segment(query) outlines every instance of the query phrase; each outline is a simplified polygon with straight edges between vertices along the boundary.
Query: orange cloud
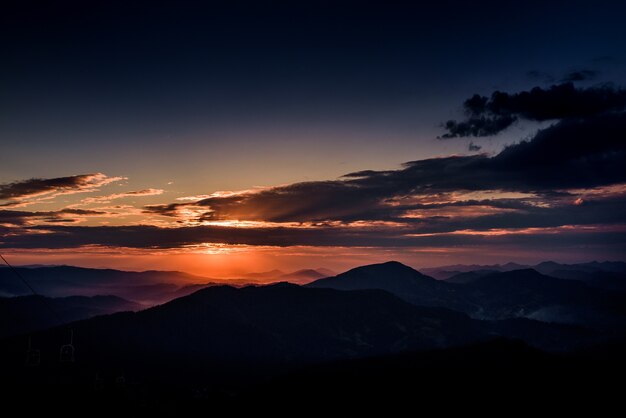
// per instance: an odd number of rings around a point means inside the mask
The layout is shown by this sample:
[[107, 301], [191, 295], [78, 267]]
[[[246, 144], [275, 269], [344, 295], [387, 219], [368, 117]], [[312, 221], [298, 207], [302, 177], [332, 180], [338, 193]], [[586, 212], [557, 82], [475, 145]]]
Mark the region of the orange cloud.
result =
[[81, 201], [81, 204], [105, 203], [109, 203], [110, 201], [119, 199], [123, 198], [136, 197], [152, 196], [159, 195], [163, 194], [164, 190], [162, 189], [156, 189], [150, 188], [146, 189], [126, 192], [86, 198]]

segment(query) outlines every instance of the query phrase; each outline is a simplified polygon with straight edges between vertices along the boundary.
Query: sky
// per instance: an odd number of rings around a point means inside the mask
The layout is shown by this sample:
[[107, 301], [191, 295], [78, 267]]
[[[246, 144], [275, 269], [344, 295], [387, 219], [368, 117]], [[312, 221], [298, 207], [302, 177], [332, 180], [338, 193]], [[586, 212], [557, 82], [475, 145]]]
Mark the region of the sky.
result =
[[0, 16], [2, 55], [0, 79], [0, 250], [16, 264], [63, 264], [130, 269], [177, 269], [207, 276], [233, 276], [253, 271], [326, 267], [336, 270], [393, 259], [418, 267], [460, 263], [626, 260], [626, 46], [625, 6], [612, 2], [461, 2], [439, 1], [431, 5], [402, 2], [314, 2], [310, 4], [225, 2], [9, 1]]

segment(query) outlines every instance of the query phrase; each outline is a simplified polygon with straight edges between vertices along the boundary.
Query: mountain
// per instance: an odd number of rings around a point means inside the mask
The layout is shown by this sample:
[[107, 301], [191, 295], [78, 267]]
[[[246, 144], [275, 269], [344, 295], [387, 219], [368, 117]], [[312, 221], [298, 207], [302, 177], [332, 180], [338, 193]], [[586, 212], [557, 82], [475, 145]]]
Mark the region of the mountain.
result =
[[589, 263], [569, 264], [562, 264], [551, 262], [543, 262], [534, 267], [536, 270], [553, 277], [570, 280], [577, 280], [582, 281], [593, 287], [610, 290], [626, 292], [626, 263], [620, 262], [594, 262]]
[[622, 274], [626, 273], [626, 263], [622, 262], [599, 262], [595, 261], [586, 263], [570, 264], [563, 264], [552, 261], [547, 261], [532, 265], [526, 265], [510, 262], [505, 264], [485, 265], [465, 265], [461, 264], [427, 268], [422, 269], [423, 272], [440, 280], [446, 280], [461, 273], [465, 273], [475, 271], [482, 271], [486, 270], [502, 272], [531, 268], [541, 273], [555, 277], [560, 277], [555, 273], [558, 271], [575, 271], [579, 276], [584, 273], [604, 272], [611, 273], [618, 273]]
[[335, 275], [335, 273], [327, 269], [321, 268], [319, 269], [302, 269], [294, 272], [286, 273], [280, 270], [273, 270], [265, 272], [249, 273], [244, 276], [248, 279], [252, 279], [256, 282], [289, 282], [299, 284], [305, 284], [324, 277]]
[[78, 320], [106, 314], [124, 311], [137, 311], [145, 307], [115, 296], [96, 296], [92, 297], [76, 296], [57, 298], [50, 298], [39, 296], [21, 296], [9, 298], [0, 298], [0, 337], [16, 334], [35, 331]]
[[474, 318], [499, 319], [525, 317], [549, 322], [576, 323], [595, 327], [607, 325], [611, 328], [617, 326], [623, 329], [626, 324], [626, 295], [619, 294], [591, 287], [581, 281], [564, 280], [544, 275], [532, 269], [525, 269], [484, 275], [462, 285], [467, 299], [473, 301], [480, 309], [471, 313]]
[[[387, 407], [412, 408], [418, 400], [420, 408], [430, 408], [462, 415], [485, 396], [502, 400], [509, 405], [520, 403], [528, 416], [541, 405], [558, 405], [558, 409], [578, 409], [582, 403], [593, 409], [600, 405], [604, 408], [620, 408], [621, 390], [606, 377], [615, 374], [622, 375], [626, 370], [623, 355], [626, 344], [602, 346], [590, 351], [564, 354], [548, 353], [529, 347], [519, 341], [499, 339], [474, 345], [433, 351], [404, 353], [389, 356], [346, 361], [314, 366], [275, 379], [263, 385], [251, 387], [237, 403], [248, 403], [258, 409], [267, 408], [272, 411], [286, 399], [296, 405], [308, 404], [312, 392], [317, 398], [315, 405], [328, 409], [341, 405], [349, 405], [351, 411], [366, 411], [372, 404]], [[529, 389], [528, 382], [532, 382], [533, 399], [528, 404], [521, 401]], [[480, 408], [496, 414], [497, 406], [492, 409], [481, 404]], [[580, 402], [571, 403], [571, 399], [581, 398]]]
[[281, 276], [285, 275], [286, 273], [280, 270], [276, 269], [274, 269], [274, 270], [262, 272], [254, 272], [245, 274], [246, 279], [247, 278], [254, 279], [274, 279]]
[[425, 275], [410, 267], [395, 261], [391, 261], [386, 263], [361, 266], [335, 276], [315, 281], [305, 286], [313, 288], [331, 288], [339, 290], [378, 289], [388, 291], [404, 300], [419, 306], [434, 306], [457, 310], [465, 312], [470, 311], [471, 307], [464, 298], [461, 289], [453, 284], [437, 280]]
[[551, 275], [556, 271], [572, 271], [589, 272], [587, 273], [596, 272], [626, 273], [626, 263], [622, 262], [599, 262], [595, 261], [587, 263], [567, 264], [562, 264], [551, 261], [546, 261], [533, 266], [534, 269], [544, 274]]
[[304, 269], [300, 270], [277, 277], [279, 281], [284, 281], [299, 284], [306, 284], [321, 278], [327, 277], [327, 275], [323, 273], [316, 270], [310, 269]]
[[[31, 268], [18, 267], [17, 270], [39, 294], [50, 297], [113, 295], [147, 305], [152, 305], [166, 302], [180, 295], [179, 291], [187, 285], [195, 284], [210, 285], [217, 280], [174, 271], [153, 271], [133, 272], [108, 269], [96, 269], [67, 266], [52, 266]], [[9, 268], [0, 268], [0, 295], [5, 297], [30, 295], [32, 293]]]
[[[83, 363], [95, 367], [102, 364], [118, 363], [126, 368], [148, 373], [157, 365], [174, 373], [204, 373], [208, 368], [215, 379], [249, 367], [259, 370], [280, 365], [297, 365], [326, 361], [384, 355], [399, 352], [456, 346], [500, 336], [519, 338], [523, 336], [531, 344], [545, 348], [552, 348], [554, 338], [561, 338], [561, 346], [567, 347], [567, 340], [573, 344], [588, 338], [595, 338], [575, 328], [557, 326], [526, 320], [501, 326], [494, 322], [473, 320], [464, 314], [446, 309], [415, 306], [381, 290], [340, 291], [332, 289], [308, 288], [286, 283], [266, 286], [238, 288], [227, 286], [209, 287], [162, 305], [138, 312], [125, 312], [72, 323], [77, 353]], [[55, 328], [33, 335], [32, 340], [42, 352], [54, 352], [65, 334], [64, 328]], [[12, 359], [24, 349], [23, 340], [15, 339], [0, 346], [0, 359]]]
[[582, 324], [595, 327], [610, 328], [618, 327], [622, 330], [626, 325], [626, 295], [617, 294], [601, 289], [594, 288], [578, 281], [564, 280], [544, 275], [532, 269], [526, 269], [503, 272], [497, 272], [480, 270], [475, 272], [461, 273], [452, 280], [436, 280], [398, 262], [385, 263], [360, 267], [330, 278], [320, 279], [306, 286], [317, 288], [332, 288], [340, 290], [369, 289], [380, 289], [385, 290], [413, 304], [424, 306], [438, 306], [463, 312], [476, 319], [495, 320], [514, 318], [530, 318], [547, 322]]
[[[210, 287], [162, 305], [135, 313], [127, 312], [72, 323], [77, 357], [84, 367], [111, 369], [113, 364], [124, 368], [128, 373], [165, 375], [180, 374], [188, 378], [195, 375], [220, 382], [224, 379], [235, 379], [238, 373], [265, 373], [278, 367], [344, 359], [383, 355], [402, 351], [454, 346], [486, 339], [490, 336], [480, 323], [463, 314], [445, 309], [420, 307], [407, 303], [384, 291], [372, 290], [346, 292], [329, 289], [304, 288], [293, 284], [282, 283], [268, 286], [237, 288], [226, 286]], [[65, 335], [64, 329], [56, 328], [33, 335], [33, 344], [42, 351], [42, 356], [53, 362]], [[0, 362], [23, 357], [24, 339], [16, 339], [0, 344]]]
[[[408, 395], [417, 388], [437, 385], [436, 392], [441, 394], [457, 388], [462, 394], [470, 389], [458, 387], [459, 380], [433, 380], [428, 376], [465, 376], [473, 389], [486, 368], [495, 372], [515, 366], [518, 371], [540, 370], [554, 358], [572, 358], [535, 350], [576, 350], [603, 341], [604, 336], [584, 328], [546, 323], [525, 319], [512, 319], [504, 321], [480, 321], [449, 309], [415, 306], [381, 290], [362, 290], [342, 291], [281, 283], [273, 285], [239, 288], [224, 286], [209, 287], [159, 306], [137, 312], [125, 312], [93, 318], [23, 336], [8, 337], [0, 341], [0, 381], [27, 399], [38, 393], [74, 406], [86, 396], [107, 405], [106, 401], [130, 400], [136, 405], [154, 402], [157, 414], [163, 412], [162, 400], [181, 400], [168, 416], [180, 414], [180, 406], [198, 405], [198, 400], [206, 400], [205, 410], [224, 400], [245, 394], [247, 390], [301, 370], [321, 370], [369, 363], [362, 376], [360, 365], [350, 373], [345, 388], [340, 384], [331, 392], [340, 397], [359, 392], [375, 396], [379, 387], [403, 387]], [[69, 364], [59, 362], [59, 347], [68, 343], [68, 329], [72, 330], [76, 362]], [[28, 340], [41, 355], [41, 366], [25, 369], [24, 362]], [[276, 401], [289, 402], [291, 391], [276, 392], [271, 384], [268, 389]], [[377, 364], [398, 360], [402, 362], [388, 375]], [[323, 379], [305, 381], [299, 386], [315, 394], [313, 382], [323, 385]], [[416, 278], [405, 266], [392, 264], [389, 268]], [[378, 386], [370, 386], [375, 375], [385, 376], [393, 381], [378, 380]], [[491, 382], [501, 387], [503, 380], [495, 376]], [[515, 341], [509, 339], [524, 340], [530, 347]], [[112, 411], [129, 410], [113, 406]], [[366, 386], [350, 386], [368, 381]], [[402, 369], [416, 372], [401, 374]], [[291, 379], [290, 390], [297, 381]]]
[[334, 271], [330, 269], [326, 268], [316, 268], [315, 270], [323, 275], [323, 277], [329, 277], [337, 275], [338, 274]]
[[444, 280], [448, 283], [452, 283], [465, 284], [470, 283], [480, 278], [492, 274], [499, 272], [495, 270], [473, 270], [475, 271], [464, 272], [456, 274]]
[[[51, 369], [21, 369], [26, 377], [19, 380], [5, 372], [9, 383], [3, 389], [3, 396], [19, 407], [27, 417], [59, 412], [65, 417], [83, 417], [88, 410], [90, 416], [103, 417], [122, 415], [158, 417], [201, 416], [219, 410], [257, 414], [264, 412], [291, 414], [303, 406], [320, 413], [346, 406], [351, 412], [366, 413], [374, 407], [412, 408], [418, 400], [420, 408], [431, 408], [456, 414], [463, 414], [474, 405], [482, 411], [497, 412], [503, 401], [510, 405], [519, 404], [524, 412], [531, 416], [538, 408], [555, 405], [565, 413], [582, 408], [610, 412], [621, 408], [621, 387], [609, 377], [623, 375], [626, 370], [623, 355], [626, 345], [623, 341], [600, 345], [591, 349], [565, 353], [546, 352], [529, 346], [518, 340], [499, 338], [485, 342], [443, 349], [406, 352], [389, 355], [311, 364], [289, 370], [276, 370], [258, 379], [242, 379], [237, 383], [209, 385], [212, 373], [209, 369], [206, 373], [207, 379], [194, 381], [181, 376], [149, 380], [137, 374], [123, 373], [118, 369], [92, 375], [73, 372], [83, 364], [78, 361], [68, 367], [59, 367], [61, 377], [54, 376]], [[175, 361], [170, 364], [155, 365], [154, 370], [165, 375], [177, 365]], [[486, 395], [499, 400], [491, 409], [480, 402]], [[529, 382], [532, 382], [533, 397], [528, 398]]]
[[528, 268], [531, 266], [510, 262], [502, 265], [498, 264], [492, 265], [465, 265], [461, 264], [427, 268], [420, 269], [425, 273], [439, 280], [446, 280], [461, 273], [476, 271], [485, 271], [485, 270], [502, 272]]
[[[21, 335], [0, 341], [0, 380], [13, 387], [34, 388], [23, 393], [33, 394], [32, 390], [43, 390], [47, 393], [57, 387], [76, 396], [76, 388], [94, 388], [94, 378], [108, 390], [94, 395], [99, 397], [124, 395], [123, 399], [145, 400], [146, 395], [170, 399], [182, 393], [195, 397], [213, 393], [226, 394], [226, 400], [246, 388], [307, 367], [329, 367], [339, 361], [383, 358], [409, 352], [421, 352], [425, 362], [441, 349], [457, 347], [463, 357], [465, 345], [489, 341], [495, 338], [522, 339], [532, 347], [548, 350], [575, 350], [602, 341], [601, 336], [584, 329], [521, 319], [505, 321], [480, 321], [447, 309], [415, 306], [381, 290], [342, 291], [331, 289], [310, 288], [284, 283], [274, 285], [239, 288], [224, 286], [209, 287], [162, 305], [138, 312], [126, 312], [89, 319], [31, 334], [29, 339]], [[75, 364], [59, 363], [59, 347], [68, 343], [68, 329], [72, 329]], [[24, 361], [28, 340], [41, 356], [41, 366], [25, 371]], [[412, 381], [423, 381], [424, 375], [412, 375]], [[491, 353], [501, 360], [506, 353]], [[61, 387], [49, 382], [64, 382]]]

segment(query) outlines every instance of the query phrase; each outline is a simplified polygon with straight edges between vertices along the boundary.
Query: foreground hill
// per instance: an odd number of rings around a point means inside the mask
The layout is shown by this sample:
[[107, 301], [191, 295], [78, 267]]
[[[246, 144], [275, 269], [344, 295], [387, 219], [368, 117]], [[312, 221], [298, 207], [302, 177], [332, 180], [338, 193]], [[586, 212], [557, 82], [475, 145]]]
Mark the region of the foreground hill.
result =
[[[395, 388], [404, 387], [406, 396], [421, 387], [421, 393], [440, 393], [433, 388], [447, 361], [451, 360], [449, 371], [464, 377], [464, 369], [484, 377], [486, 367], [501, 371], [502, 365], [515, 364], [523, 371], [532, 362], [538, 371], [548, 363], [543, 360], [557, 356], [536, 350], [573, 351], [606, 341], [606, 336], [583, 328], [559, 325], [519, 318], [502, 321], [481, 321], [448, 309], [413, 305], [383, 290], [359, 290], [345, 291], [323, 288], [310, 288], [283, 283], [267, 286], [238, 288], [227, 286], [209, 287], [159, 306], [141, 311], [101, 316], [30, 334], [31, 346], [41, 352], [41, 366], [24, 367], [28, 336], [18, 336], [0, 340], [0, 387], [19, 388], [18, 393], [29, 397], [39, 390], [53, 402], [63, 399], [73, 404], [88, 399], [98, 404], [142, 407], [150, 403], [156, 407], [152, 415], [163, 414], [162, 405], [172, 402], [171, 416], [210, 398], [210, 408], [222, 402], [237, 407], [230, 401], [237, 399], [248, 405], [258, 405], [260, 395], [279, 403], [302, 398], [303, 394], [293, 395], [294, 385], [313, 394], [326, 378], [333, 380], [333, 397], [347, 395], [382, 396], [391, 401]], [[59, 348], [67, 342], [70, 328], [74, 334], [75, 363], [59, 362]], [[492, 346], [489, 342], [499, 338], [524, 340], [529, 346], [519, 343]], [[467, 389], [454, 387], [460, 380], [453, 379], [451, 389], [463, 394]], [[477, 350], [464, 345], [488, 343]], [[377, 381], [378, 377], [398, 380], [389, 382]], [[401, 370], [415, 370], [410, 376]], [[502, 376], [493, 376], [500, 385]], [[393, 266], [409, 274], [402, 266]], [[341, 382], [352, 386], [341, 387]]]
[[[129, 312], [93, 318], [32, 335], [33, 346], [42, 352], [42, 368], [53, 370], [58, 367], [58, 347], [66, 342], [68, 328], [73, 329], [77, 363], [87, 374], [102, 370], [122, 370], [140, 379], [169, 379], [182, 374], [187, 379], [198, 378], [222, 384], [222, 379], [240, 380], [238, 375], [273, 373], [280, 369], [336, 360], [386, 355], [399, 352], [450, 347], [486, 340], [499, 336], [524, 339], [534, 346], [550, 349], [567, 349], [595, 342], [599, 336], [576, 328], [556, 326], [528, 320], [516, 320], [507, 324], [473, 320], [464, 314], [441, 308], [421, 307], [403, 301], [387, 292], [377, 290], [347, 291], [307, 288], [284, 283], [262, 287], [248, 287], [240, 289], [227, 286], [210, 287], [163, 305], [135, 313]], [[19, 376], [25, 349], [24, 337], [6, 340], [1, 346], [0, 356], [7, 370], [14, 369]]]
[[[487, 342], [452, 348], [403, 353], [310, 365], [285, 372], [276, 370], [260, 379], [246, 380], [238, 385], [229, 383], [213, 386], [179, 377], [163, 381], [142, 381], [129, 374], [121, 375], [120, 369], [89, 376], [82, 376], [70, 367], [60, 371], [62, 384], [50, 384], [49, 376], [38, 370], [28, 370], [26, 379], [0, 379], [4, 395], [27, 416], [42, 415], [59, 412], [64, 416], [84, 417], [86, 413], [95, 417], [130, 416], [168, 417], [209, 415], [223, 409], [232, 414], [258, 414], [263, 412], [292, 414], [303, 407], [322, 414], [330, 410], [348, 408], [353, 412], [366, 413], [377, 407], [399, 412], [410, 408], [435, 409], [444, 413], [464, 414], [470, 409], [489, 415], [499, 415], [503, 404], [512, 405], [530, 416], [541, 408], [556, 408], [563, 412], [586, 410], [608, 415], [621, 407], [621, 386], [613, 382], [626, 371], [623, 355], [626, 345], [623, 341], [565, 354], [549, 353], [529, 347], [519, 340], [496, 339]], [[172, 365], [162, 364], [161, 371]]]
[[95, 296], [91, 297], [75, 296], [60, 298], [50, 298], [39, 296], [21, 296], [10, 298], [0, 298], [0, 337], [35, 331], [74, 321], [101, 315], [125, 311], [136, 311], [145, 307], [141, 305], [115, 296]]
[[[341, 292], [329, 289], [307, 289], [291, 284], [282, 283], [275, 285], [237, 289], [229, 286], [210, 287], [163, 305], [136, 313], [125, 313], [72, 324], [83, 355], [115, 353], [120, 355], [165, 356], [184, 354], [188, 359], [197, 357], [219, 361], [315, 361], [398, 352], [408, 349], [434, 348], [470, 342], [483, 337], [484, 333], [477, 322], [463, 314], [443, 309], [418, 307], [402, 301], [388, 293], [374, 290], [351, 292]], [[100, 341], [92, 346], [90, 341]]]

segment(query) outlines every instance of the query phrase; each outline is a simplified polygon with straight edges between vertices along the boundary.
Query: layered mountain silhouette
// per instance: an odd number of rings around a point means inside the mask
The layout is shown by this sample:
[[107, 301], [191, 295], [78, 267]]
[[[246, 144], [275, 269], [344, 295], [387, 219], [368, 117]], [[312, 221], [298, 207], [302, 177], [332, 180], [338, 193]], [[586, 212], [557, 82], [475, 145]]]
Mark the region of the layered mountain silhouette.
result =
[[[187, 295], [201, 287], [215, 284], [218, 280], [175, 271], [154, 271], [134, 272], [109, 269], [96, 269], [67, 266], [43, 266], [41, 267], [21, 267], [15, 268], [39, 294], [49, 297], [84, 296], [114, 295], [140, 304], [151, 305], [167, 302], [178, 297]], [[0, 268], [0, 296], [8, 297], [30, 295], [31, 291], [16, 277], [14, 272], [7, 268]]]
[[[85, 389], [102, 384], [127, 400], [140, 395], [159, 400], [177, 394], [184, 403], [198, 394], [209, 399], [257, 398], [262, 385], [277, 400], [276, 390], [298, 384], [309, 389], [329, 378], [352, 384], [344, 393], [376, 395], [359, 384], [384, 379], [399, 379], [393, 387], [404, 387], [398, 382], [425, 381], [423, 388], [429, 387], [442, 370], [471, 370], [474, 375], [513, 366], [516, 372], [545, 369], [553, 360], [566, 367], [603, 356], [595, 347], [626, 338], [624, 323], [624, 293], [591, 287], [583, 281], [554, 278], [528, 268], [509, 271], [478, 271], [457, 282], [436, 280], [396, 261], [359, 267], [303, 286], [287, 283], [242, 287], [195, 284], [178, 287], [181, 297], [147, 309], [115, 297], [45, 298], [46, 302], [68, 322], [58, 327], [42, 297], [18, 297], [1, 299], [4, 335], [14, 334], [0, 340], [0, 363], [2, 382], [27, 388], [20, 393], [28, 393], [34, 386], [50, 394], [50, 387], [61, 388], [55, 399], [72, 387], [88, 396], [97, 396]], [[60, 362], [60, 347], [67, 344], [71, 330], [76, 362], [69, 364]], [[41, 355], [40, 366], [25, 369], [24, 360], [29, 346]], [[422, 374], [409, 377], [400, 370], [413, 370]], [[509, 378], [505, 375], [494, 375], [494, 382]], [[15, 325], [18, 318], [26, 325]], [[65, 382], [61, 386], [49, 382]]]
[[474, 318], [492, 320], [514, 318], [531, 318], [546, 321], [599, 326], [606, 321], [612, 326], [619, 324], [626, 324], [626, 295], [592, 287], [581, 281], [564, 280], [544, 275], [532, 269], [524, 269], [501, 272], [489, 270], [481, 270], [459, 274], [446, 281], [436, 280], [398, 262], [385, 263], [359, 267], [336, 276], [316, 281], [306, 286], [317, 288], [332, 288], [342, 290], [369, 289], [380, 289], [385, 290], [411, 303], [418, 305], [443, 307], [467, 313]]
[[509, 262], [505, 264], [483, 265], [468, 265], [460, 264], [421, 269], [424, 273], [441, 280], [446, 280], [458, 274], [463, 273], [485, 270], [501, 272], [531, 268], [544, 274], [556, 277], [559, 277], [555, 274], [559, 271], [573, 271], [589, 273], [597, 272], [626, 273], [626, 263], [622, 262], [599, 262], [595, 261], [586, 263], [568, 264], [557, 263], [552, 261], [547, 261], [532, 265], [528, 265]]
[[[502, 337], [523, 339], [531, 345], [545, 349], [557, 349], [583, 346], [597, 340], [598, 336], [583, 329], [553, 325], [524, 319], [506, 322], [473, 320], [465, 314], [442, 308], [415, 306], [381, 290], [340, 291], [332, 289], [306, 288], [286, 283], [266, 286], [238, 288], [227, 286], [210, 287], [162, 305], [139, 312], [127, 312], [76, 322], [68, 326], [33, 334], [33, 340], [49, 362], [55, 363], [55, 354], [69, 327], [73, 330], [78, 360], [89, 367], [121, 367], [141, 374], [149, 372], [152, 367], [177, 369], [176, 373], [204, 373], [210, 368], [215, 377], [243, 368], [285, 367], [336, 360], [386, 355], [401, 352], [457, 346]], [[21, 337], [9, 341], [1, 358], [12, 359], [23, 356], [24, 343]]]
[[[127, 312], [85, 320], [31, 335], [32, 343], [42, 354], [42, 370], [54, 370], [58, 361], [59, 348], [67, 339], [68, 328], [73, 330], [77, 364], [90, 376], [98, 370], [122, 370], [142, 381], [168, 381], [172, 379], [201, 380], [213, 385], [232, 380], [239, 382], [295, 367], [329, 361], [385, 355], [399, 352], [457, 346], [490, 338], [491, 331], [462, 313], [439, 308], [420, 307], [407, 303], [384, 291], [368, 290], [347, 292], [330, 289], [310, 289], [291, 284], [283, 283], [269, 286], [237, 288], [226, 286], [210, 287], [162, 305], [135, 313]], [[5, 340], [0, 346], [0, 358], [4, 369], [20, 375], [25, 354], [26, 336]]]
[[[164, 303], [179, 297], [187, 295], [201, 288], [218, 284], [241, 286], [285, 281], [300, 284], [305, 284], [315, 280], [336, 274], [330, 270], [322, 268], [316, 269], [304, 269], [288, 273], [278, 270], [247, 274], [244, 278], [234, 279], [223, 279], [203, 277], [176, 271], [149, 271], [137, 272], [108, 269], [97, 269], [68, 266], [33, 266], [15, 268], [39, 294], [49, 297], [84, 296], [113, 295], [148, 306]], [[10, 269], [0, 266], [0, 297], [9, 297], [30, 295], [31, 291], [20, 281]]]
[[280, 270], [273, 270], [265, 272], [249, 273], [244, 276], [248, 279], [252, 279], [256, 281], [263, 280], [265, 283], [270, 282], [289, 282], [299, 284], [305, 284], [324, 277], [334, 276], [336, 273], [331, 270], [323, 268], [319, 268], [317, 269], [302, 269], [290, 273], [286, 273]]

